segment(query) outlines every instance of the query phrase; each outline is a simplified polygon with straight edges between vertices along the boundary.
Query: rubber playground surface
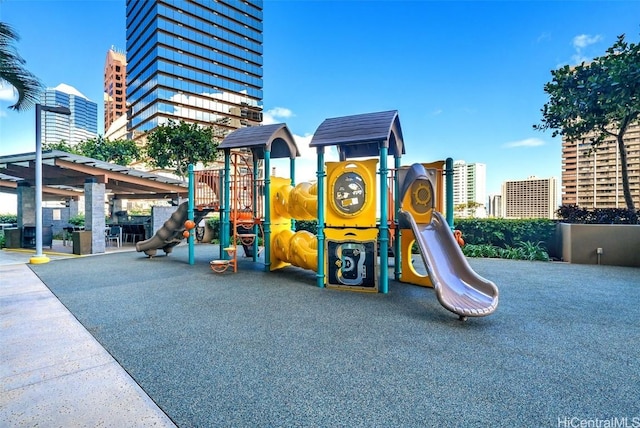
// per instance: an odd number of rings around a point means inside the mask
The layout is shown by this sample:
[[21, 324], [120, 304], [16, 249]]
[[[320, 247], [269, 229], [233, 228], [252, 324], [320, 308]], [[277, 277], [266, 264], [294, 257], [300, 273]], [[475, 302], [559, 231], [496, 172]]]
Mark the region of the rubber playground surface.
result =
[[170, 256], [148, 259], [141, 253], [128, 252], [61, 260], [30, 267], [64, 304], [178, 426], [379, 426], [568, 426], [560, 423], [627, 418], [628, 424], [640, 417], [640, 360], [636, 349], [640, 339], [640, 269], [632, 268], [484, 259], [469, 259], [475, 272], [497, 284], [501, 301], [494, 315], [462, 321], [439, 305], [431, 289], [390, 281], [388, 295], [317, 289], [314, 273], [293, 267], [270, 273], [262, 272], [262, 264], [240, 259], [238, 273], [214, 274], [208, 267], [216, 246], [197, 245], [195, 266], [188, 265], [187, 246], [178, 246]]

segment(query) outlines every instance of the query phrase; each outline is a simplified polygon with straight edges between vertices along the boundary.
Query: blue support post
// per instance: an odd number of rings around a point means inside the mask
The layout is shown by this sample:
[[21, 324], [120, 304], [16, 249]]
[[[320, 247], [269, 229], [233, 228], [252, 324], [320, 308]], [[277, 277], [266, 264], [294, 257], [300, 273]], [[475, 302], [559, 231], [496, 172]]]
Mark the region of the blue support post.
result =
[[401, 229], [399, 228], [398, 215], [402, 201], [400, 199], [400, 192], [399, 171], [401, 167], [401, 157], [394, 157], [394, 164], [395, 169], [394, 180], [394, 222], [395, 226], [394, 249], [394, 276], [395, 280], [400, 280], [402, 273], [402, 267], [401, 260], [402, 262], [401, 245]]
[[[194, 175], [194, 165], [189, 163], [188, 168], [188, 219], [194, 222], [194, 200], [195, 196]], [[189, 230], [188, 245], [188, 255], [189, 265], [195, 265], [195, 256], [194, 229]]]
[[265, 266], [265, 271], [269, 273], [271, 264], [270, 255], [271, 223], [270, 214], [271, 216], [270, 181], [270, 151], [265, 149], [264, 156], [264, 164], [265, 186], [265, 208], [264, 206], [265, 213], [264, 228]]
[[318, 288], [324, 288], [325, 278], [325, 247], [324, 243], [325, 239], [324, 234], [324, 208], [325, 204], [324, 179], [325, 174], [324, 169], [324, 147], [317, 147], [317, 196], [318, 200], [317, 205], [317, 239], [318, 243], [317, 248], [317, 255], [318, 259], [316, 276]]
[[222, 240], [223, 233], [224, 207], [225, 202], [224, 197], [225, 177], [223, 172], [218, 178], [218, 183], [219, 187], [218, 188], [222, 190], [222, 195], [218, 195], [219, 203], [219, 207], [218, 236], [218, 242], [220, 258], [222, 258], [223, 248], [224, 248]]
[[220, 258], [226, 260], [230, 257], [223, 249], [228, 247], [230, 244], [230, 227], [229, 223], [230, 219], [231, 184], [230, 177], [230, 149], [224, 149], [224, 184], [223, 188], [224, 198], [224, 204], [223, 215], [221, 221], [222, 227], [220, 241], [222, 244]]
[[[295, 157], [291, 157], [293, 158], [290, 158], [290, 168], [291, 186], [294, 187], [296, 186], [295, 173]], [[295, 232], [296, 219], [292, 217], [291, 222], [291, 230]]]
[[453, 231], [454, 223], [454, 217], [453, 194], [453, 174], [454, 176], [453, 159], [448, 157], [445, 162], [446, 196], [446, 219], [449, 226]]
[[380, 259], [379, 288], [379, 292], [384, 294], [388, 293], [388, 251], [389, 247], [388, 216], [388, 169], [387, 167], [388, 147], [380, 147], [380, 193], [381, 197], [380, 208], [380, 231], [379, 235], [380, 247]]
[[258, 226], [256, 223], [257, 214], [258, 214], [257, 208], [258, 197], [257, 193], [258, 189], [257, 185], [258, 179], [258, 159], [254, 154], [253, 159], [253, 173], [252, 196], [253, 216], [254, 220], [254, 224], [252, 228], [252, 232], [255, 237], [253, 241], [253, 254], [252, 261], [256, 263], [258, 256]]

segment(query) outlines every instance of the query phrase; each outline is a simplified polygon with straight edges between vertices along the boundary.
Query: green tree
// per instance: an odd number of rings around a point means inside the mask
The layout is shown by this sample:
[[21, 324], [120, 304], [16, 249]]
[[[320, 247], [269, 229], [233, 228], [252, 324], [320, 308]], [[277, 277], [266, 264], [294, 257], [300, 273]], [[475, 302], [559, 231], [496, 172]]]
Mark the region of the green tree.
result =
[[635, 211], [629, 184], [627, 153], [624, 137], [630, 125], [638, 123], [640, 112], [640, 44], [626, 43], [624, 35], [620, 35], [615, 43], [606, 51], [606, 55], [595, 58], [588, 64], [583, 63], [575, 67], [565, 66], [551, 72], [553, 79], [544, 85], [544, 90], [550, 97], [541, 110], [543, 117], [540, 124], [534, 125], [534, 129], [541, 130], [553, 129], [553, 137], [559, 135], [564, 136], [567, 141], [575, 143], [589, 139], [591, 144], [589, 153], [595, 150], [609, 138], [615, 138], [618, 148], [621, 167], [624, 198], [629, 210]]
[[454, 211], [460, 215], [464, 214], [466, 210], [471, 211], [469, 213], [471, 217], [475, 217], [476, 209], [481, 207], [484, 205], [483, 204], [473, 201], [469, 201], [465, 203], [456, 204], [454, 207]]
[[76, 153], [99, 160], [116, 164], [126, 166], [141, 158], [142, 151], [133, 140], [120, 139], [114, 140], [106, 139], [100, 135], [98, 137], [81, 141], [76, 147]]
[[64, 140], [62, 140], [56, 143], [42, 143], [42, 151], [49, 151], [54, 150], [63, 151], [69, 153], [78, 154], [76, 147], [69, 144]]
[[120, 139], [116, 140], [105, 139], [101, 134], [98, 137], [81, 141], [76, 145], [71, 145], [63, 140], [57, 143], [47, 143], [43, 144], [43, 150], [57, 150], [88, 157], [110, 163], [126, 166], [142, 158], [142, 151], [133, 141]]
[[13, 87], [18, 96], [16, 103], [8, 107], [17, 111], [23, 111], [31, 107], [37, 102], [43, 87], [39, 79], [25, 68], [26, 62], [18, 53], [12, 43], [19, 41], [19, 35], [7, 24], [0, 22], [0, 82], [7, 83]]
[[149, 133], [145, 150], [150, 165], [157, 168], [172, 169], [180, 177], [186, 177], [188, 170], [188, 165], [200, 162], [206, 165], [216, 160], [218, 155], [217, 149], [221, 136], [215, 126], [205, 127], [195, 124], [182, 121], [178, 122], [171, 120], [166, 124], [161, 125]]

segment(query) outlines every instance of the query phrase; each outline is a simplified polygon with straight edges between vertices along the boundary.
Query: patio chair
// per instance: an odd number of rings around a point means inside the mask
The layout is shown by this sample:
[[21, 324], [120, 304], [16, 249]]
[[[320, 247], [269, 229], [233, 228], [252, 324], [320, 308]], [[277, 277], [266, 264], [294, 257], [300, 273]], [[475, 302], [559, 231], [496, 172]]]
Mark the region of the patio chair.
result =
[[109, 245], [114, 241], [117, 247], [121, 247], [122, 243], [122, 226], [110, 226], [105, 233], [106, 244]]

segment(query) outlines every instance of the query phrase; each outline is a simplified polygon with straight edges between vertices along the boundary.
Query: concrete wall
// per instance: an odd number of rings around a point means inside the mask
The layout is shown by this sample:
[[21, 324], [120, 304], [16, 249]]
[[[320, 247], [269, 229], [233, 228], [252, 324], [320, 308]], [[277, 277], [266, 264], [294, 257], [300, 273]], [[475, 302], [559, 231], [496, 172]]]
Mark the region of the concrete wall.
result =
[[[562, 260], [570, 263], [583, 264], [595, 264], [640, 267], [640, 225], [599, 225], [558, 223], [562, 252]], [[598, 248], [602, 250], [598, 256]]]
[[164, 224], [178, 208], [174, 206], [152, 206], [152, 235], [156, 233]]
[[84, 186], [85, 202], [85, 230], [91, 231], [92, 250], [91, 251], [92, 254], [104, 253], [106, 244], [105, 241], [105, 230], [106, 226], [105, 217], [105, 184], [96, 182], [95, 179], [87, 179]]

